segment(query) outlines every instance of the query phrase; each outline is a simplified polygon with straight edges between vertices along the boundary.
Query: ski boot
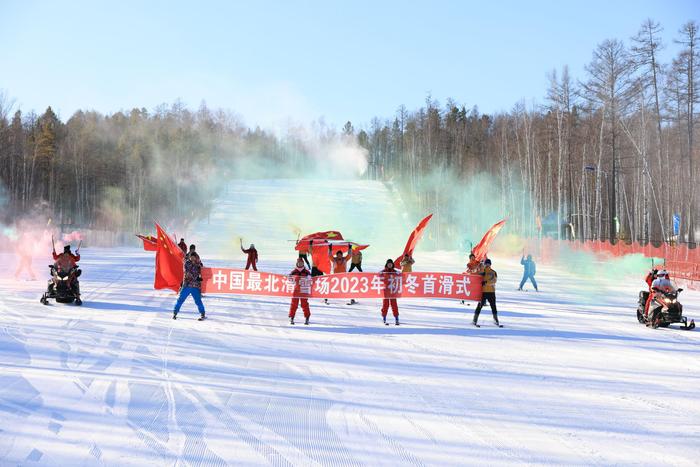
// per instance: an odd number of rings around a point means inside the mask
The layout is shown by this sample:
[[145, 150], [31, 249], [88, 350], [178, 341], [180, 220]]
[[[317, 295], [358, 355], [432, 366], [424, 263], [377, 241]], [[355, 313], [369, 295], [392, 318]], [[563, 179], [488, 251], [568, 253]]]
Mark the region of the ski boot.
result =
[[307, 318], [309, 317], [305, 318], [305, 322], [304, 323], [305, 325], [309, 325], [309, 318]]
[[294, 319], [293, 317], [290, 317], [290, 325], [294, 325], [295, 324]]
[[200, 317], [199, 319], [198, 317], [198, 321], [203, 321], [207, 318], [205, 318], [205, 314], [202, 313]]

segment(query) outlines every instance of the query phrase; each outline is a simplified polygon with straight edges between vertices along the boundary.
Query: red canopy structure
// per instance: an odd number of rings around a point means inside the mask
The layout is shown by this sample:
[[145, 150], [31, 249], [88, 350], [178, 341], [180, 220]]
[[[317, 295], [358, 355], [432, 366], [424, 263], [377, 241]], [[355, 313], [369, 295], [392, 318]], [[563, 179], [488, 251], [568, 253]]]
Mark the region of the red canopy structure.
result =
[[329, 248], [330, 246], [331, 255], [335, 255], [339, 251], [343, 254], [347, 254], [349, 246], [354, 250], [362, 250], [368, 247], [369, 245], [355, 243], [345, 240], [339, 231], [326, 231], [309, 234], [305, 236], [298, 241], [295, 248], [297, 251], [310, 253], [312, 257], [314, 266], [326, 274], [331, 273], [331, 266], [329, 256]]

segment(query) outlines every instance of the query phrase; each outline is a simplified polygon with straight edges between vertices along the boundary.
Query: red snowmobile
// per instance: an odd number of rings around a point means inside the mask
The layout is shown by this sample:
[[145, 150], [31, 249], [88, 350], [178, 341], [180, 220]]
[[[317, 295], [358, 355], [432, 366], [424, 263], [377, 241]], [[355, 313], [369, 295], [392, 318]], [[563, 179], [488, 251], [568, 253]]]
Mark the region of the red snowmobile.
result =
[[79, 268], [74, 267], [67, 271], [56, 265], [49, 265], [51, 273], [51, 278], [48, 282], [47, 290], [42, 296], [40, 300], [42, 304], [47, 305], [49, 298], [53, 298], [59, 303], [71, 303], [75, 302], [79, 307], [82, 303], [80, 296], [78, 278], [82, 272]]
[[640, 291], [637, 312], [637, 318], [640, 323], [656, 328], [661, 327], [668, 327], [673, 323], [683, 323], [680, 329], [687, 330], [691, 330], [695, 328], [694, 320], [688, 321], [687, 317], [683, 316], [683, 306], [678, 300], [678, 295], [684, 290], [681, 288], [671, 291], [652, 291], [654, 295], [649, 305], [649, 311], [647, 315], [644, 314], [645, 305], [650, 293], [649, 291]]

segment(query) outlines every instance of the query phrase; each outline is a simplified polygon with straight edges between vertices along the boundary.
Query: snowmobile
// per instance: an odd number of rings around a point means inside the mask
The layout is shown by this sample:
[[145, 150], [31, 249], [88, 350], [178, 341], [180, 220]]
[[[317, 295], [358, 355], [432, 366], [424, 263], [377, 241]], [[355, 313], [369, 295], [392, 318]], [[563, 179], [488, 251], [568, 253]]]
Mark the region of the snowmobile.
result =
[[48, 282], [47, 291], [43, 294], [40, 300], [42, 304], [47, 305], [50, 298], [54, 299], [59, 303], [74, 303], [79, 306], [83, 304], [79, 294], [79, 283], [78, 278], [82, 271], [76, 267], [71, 268], [70, 270], [66, 271], [53, 264], [49, 266], [51, 273], [51, 278]]
[[694, 320], [688, 321], [687, 317], [683, 316], [683, 306], [678, 300], [678, 295], [684, 290], [680, 287], [679, 289], [667, 292], [657, 291], [653, 292], [654, 296], [649, 305], [649, 312], [647, 317], [644, 313], [645, 305], [650, 293], [649, 291], [640, 291], [637, 312], [637, 318], [640, 323], [656, 328], [661, 327], [668, 327], [673, 323], [683, 323], [680, 329], [687, 330], [691, 330], [695, 328]]

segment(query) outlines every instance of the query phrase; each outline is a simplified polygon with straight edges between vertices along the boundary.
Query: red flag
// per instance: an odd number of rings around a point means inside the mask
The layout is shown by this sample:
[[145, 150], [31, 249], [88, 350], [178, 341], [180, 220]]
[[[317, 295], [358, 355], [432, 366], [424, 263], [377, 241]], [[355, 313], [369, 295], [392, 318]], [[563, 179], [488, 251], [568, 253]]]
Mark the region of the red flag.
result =
[[411, 257], [415, 248], [417, 244], [420, 240], [422, 238], [423, 232], [432, 217], [432, 213], [423, 219], [415, 228], [410, 235], [406, 244], [403, 252], [401, 256], [396, 259], [395, 264], [396, 265], [400, 264], [400, 262], [404, 255], [409, 254]]
[[501, 229], [505, 224], [506, 220], [505, 219], [493, 225], [486, 233], [478, 244], [474, 248], [472, 251], [478, 261], [482, 261], [486, 258], [489, 248], [494, 239]]
[[171, 289], [177, 292], [180, 288], [184, 277], [184, 268], [183, 270], [184, 254], [182, 251], [160, 226], [156, 222], [157, 236], [157, 248], [155, 262], [155, 270], [154, 289]]
[[143, 241], [143, 249], [146, 251], [157, 251], [157, 238], [150, 235], [146, 236], [140, 235], [135, 235]]
[[314, 266], [326, 274], [331, 273], [331, 265], [329, 257], [329, 245], [331, 248], [331, 254], [334, 255], [339, 251], [346, 255], [348, 250], [348, 246], [352, 245], [354, 251], [363, 250], [370, 245], [362, 245], [344, 240], [342, 234], [338, 231], [326, 231], [324, 232], [318, 232], [311, 234], [305, 236], [297, 242], [295, 250], [310, 252], [312, 256]]

